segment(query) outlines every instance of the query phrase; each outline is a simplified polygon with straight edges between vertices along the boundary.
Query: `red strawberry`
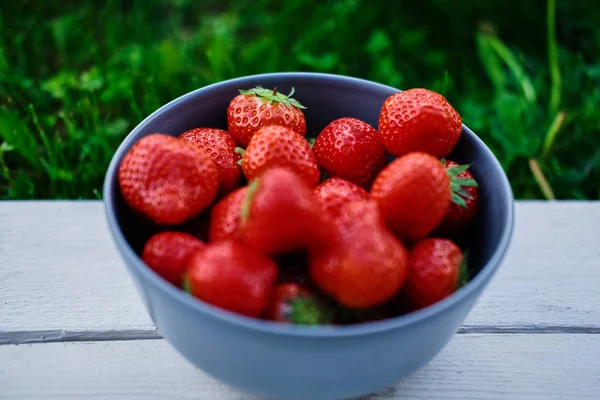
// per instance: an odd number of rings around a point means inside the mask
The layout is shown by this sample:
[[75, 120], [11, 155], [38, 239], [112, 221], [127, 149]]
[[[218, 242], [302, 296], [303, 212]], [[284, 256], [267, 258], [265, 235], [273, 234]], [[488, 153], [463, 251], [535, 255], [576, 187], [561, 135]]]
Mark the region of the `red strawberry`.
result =
[[320, 172], [317, 166], [314, 154], [308, 142], [294, 131], [288, 128], [281, 126], [274, 125], [262, 128], [256, 132], [246, 150], [242, 160], [242, 169], [246, 177], [249, 181], [258, 177], [267, 170], [276, 166], [283, 167], [288, 167], [298, 174], [310, 185], [316, 185], [320, 178]]
[[242, 240], [248, 244], [268, 254], [273, 254], [289, 252], [304, 249], [319, 242], [327, 237], [326, 230], [328, 226], [317, 201], [313, 196], [312, 190], [300, 176], [288, 169], [278, 167], [268, 170], [259, 178], [251, 182], [242, 209], [240, 233]]
[[252, 137], [258, 129], [270, 125], [281, 125], [293, 130], [303, 137], [306, 132], [306, 122], [302, 109], [306, 108], [293, 98], [294, 89], [286, 96], [276, 91], [257, 86], [256, 88], [248, 90], [240, 90], [240, 94], [233, 99], [227, 108], [228, 130], [239, 146], [244, 148], [248, 145]]
[[356, 184], [340, 178], [334, 177], [324, 181], [314, 188], [313, 192], [325, 214], [336, 221], [344, 212], [344, 208], [351, 202], [357, 200], [366, 200], [370, 197], [367, 191], [362, 187]]
[[241, 221], [241, 215], [242, 205], [246, 197], [248, 191], [248, 187], [244, 186], [232, 192], [215, 204], [210, 213], [209, 241], [211, 242], [237, 238], [238, 232]]
[[414, 308], [422, 308], [430, 305], [454, 293], [460, 285], [461, 265], [463, 261], [463, 256], [459, 247], [449, 240], [436, 238], [426, 238], [416, 244], [409, 254], [409, 272], [404, 288], [404, 294]]
[[387, 151], [394, 155], [399, 156], [416, 151], [429, 153], [437, 157], [443, 157], [450, 153], [456, 144], [461, 134], [462, 126], [462, 118], [441, 94], [425, 89], [411, 89], [392, 95], [386, 99], [380, 113], [378, 126], [380, 138]]
[[162, 277], [173, 284], [180, 287], [182, 282], [182, 275], [192, 255], [206, 245], [202, 241], [191, 235], [183, 232], [166, 231], [155, 234], [148, 240], [143, 249], [142, 256], [142, 260], [152, 269]]
[[215, 306], [244, 315], [255, 317], [260, 317], [266, 310], [269, 304], [273, 287], [277, 279], [277, 267], [274, 261], [252, 249], [233, 241], [223, 241], [208, 244], [202, 249], [194, 254], [184, 274], [184, 284], [188, 292], [194, 296]]
[[344, 307], [361, 309], [383, 304], [391, 299], [401, 288], [406, 278], [407, 270], [407, 251], [401, 242], [386, 228], [376, 202], [360, 200], [349, 204], [343, 217], [338, 222], [336, 239], [333, 245], [323, 246], [312, 250], [310, 254], [310, 272], [313, 279], [322, 291], [328, 294]]
[[211, 157], [217, 168], [219, 173], [219, 185], [218, 196], [222, 197], [236, 188], [241, 185], [241, 169], [237, 162], [241, 159], [241, 155], [235, 151], [237, 146], [235, 142], [228, 132], [220, 129], [210, 128], [196, 128], [181, 134], [180, 138], [199, 146]]
[[319, 167], [330, 177], [340, 177], [364, 187], [369, 187], [377, 174], [386, 164], [386, 151], [379, 139], [377, 131], [370, 125], [355, 118], [341, 118], [333, 121], [319, 134], [314, 144], [313, 149]]
[[276, 286], [273, 292], [271, 301], [266, 315], [268, 319], [279, 322], [308, 325], [319, 325], [331, 323], [330, 318], [324, 307], [314, 295], [306, 288], [293, 283], [284, 283]]
[[453, 194], [453, 201], [441, 224], [435, 230], [436, 234], [449, 237], [454, 236], [463, 231], [478, 211], [479, 196], [477, 183], [471, 174], [468, 170], [469, 165], [461, 165], [452, 161], [444, 161], [448, 173], [451, 178], [452, 183], [456, 193]]
[[425, 153], [415, 152], [399, 157], [386, 166], [376, 178], [371, 189], [371, 195], [378, 203], [388, 227], [393, 231], [403, 240], [416, 240], [424, 237], [432, 231], [442, 221], [452, 201], [452, 194], [449, 177], [443, 164], [437, 158]]
[[217, 168], [209, 156], [197, 146], [164, 134], [152, 134], [139, 140], [124, 157], [119, 168], [118, 179], [123, 197], [132, 209], [145, 216], [158, 224], [179, 224], [207, 209], [215, 198], [218, 188], [218, 173]]

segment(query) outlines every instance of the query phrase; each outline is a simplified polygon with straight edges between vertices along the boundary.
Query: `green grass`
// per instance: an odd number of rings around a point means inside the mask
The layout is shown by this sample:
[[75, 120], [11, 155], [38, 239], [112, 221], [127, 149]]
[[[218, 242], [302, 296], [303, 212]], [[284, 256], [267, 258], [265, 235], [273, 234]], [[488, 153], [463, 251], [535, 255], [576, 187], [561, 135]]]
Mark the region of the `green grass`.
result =
[[99, 198], [106, 167], [119, 142], [143, 117], [177, 96], [210, 83], [242, 75], [276, 71], [322, 71], [362, 77], [401, 88], [426, 87], [444, 93], [461, 114], [465, 123], [482, 137], [503, 164], [518, 198], [599, 199], [600, 191], [600, 35], [596, 24], [600, 19], [600, 8], [595, 1], [517, 1], [433, 0], [427, 2], [338, 0], [334, 1], [298, 0], [171, 1], [65, 1], [58, 7], [51, 2], [26, 0], [6, 3], [0, 17], [0, 199], [57, 198]]

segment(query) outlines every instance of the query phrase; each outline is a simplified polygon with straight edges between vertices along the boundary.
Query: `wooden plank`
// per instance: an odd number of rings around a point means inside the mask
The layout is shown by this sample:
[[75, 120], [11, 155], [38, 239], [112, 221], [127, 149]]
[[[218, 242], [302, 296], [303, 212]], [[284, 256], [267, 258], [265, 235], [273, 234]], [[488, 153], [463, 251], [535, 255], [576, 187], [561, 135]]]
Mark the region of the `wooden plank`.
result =
[[600, 328], [600, 274], [600, 245], [595, 233], [600, 216], [600, 202], [517, 202], [516, 207], [515, 229], [512, 244], [507, 257], [494, 278], [464, 323], [475, 326], [536, 327], [540, 326], [555, 327], [575, 326]]
[[120, 329], [153, 329], [152, 324], [134, 290], [126, 270], [112, 242], [105, 222], [103, 204], [98, 201], [43, 201], [39, 202], [0, 202], [0, 310], [0, 331], [25, 330], [47, 330], [56, 329], [75, 330], [79, 328], [95, 330]]
[[[597, 356], [600, 348], [600, 335], [572, 334], [514, 334], [498, 335], [474, 334], [456, 336], [442, 353], [428, 365], [404, 381], [378, 394], [370, 399], [493, 399], [508, 398], [525, 400], [574, 399], [596, 399], [600, 386], [600, 360]], [[43, 398], [48, 399], [83, 398], [108, 399], [204, 399], [225, 400], [254, 399], [214, 380], [190, 365], [162, 340], [76, 343], [62, 343], [0, 346], [0, 399], [18, 400]]]
[[[148, 332], [149, 337], [156, 337], [152, 324], [141, 304], [123, 264], [111, 240], [104, 220], [103, 205], [98, 201], [49, 201], [45, 202], [0, 202], [0, 332], [5, 338], [14, 331], [59, 337], [94, 335], [108, 330], [116, 332], [133, 332], [131, 338], [138, 338]], [[468, 318], [464, 330], [471, 332], [542, 330], [560, 330], [565, 327], [592, 331], [600, 328], [600, 296], [598, 274], [600, 270], [600, 249], [595, 232], [600, 216], [600, 202], [519, 202], [516, 206], [516, 229], [510, 253], [480, 301]]]

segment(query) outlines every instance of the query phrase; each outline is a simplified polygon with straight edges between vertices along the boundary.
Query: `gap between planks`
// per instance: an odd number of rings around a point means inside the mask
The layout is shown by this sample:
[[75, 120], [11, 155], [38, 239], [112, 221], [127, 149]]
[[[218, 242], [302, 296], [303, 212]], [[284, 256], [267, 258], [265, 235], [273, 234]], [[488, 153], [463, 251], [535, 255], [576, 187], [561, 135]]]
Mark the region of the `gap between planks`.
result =
[[[0, 332], [0, 345], [11, 345], [45, 343], [93, 342], [108, 341], [151, 340], [163, 339], [161, 335], [157, 330], [142, 330], [131, 329], [127, 330], [89, 331], [54, 330], [40, 331], [24, 331]], [[461, 334], [600, 334], [600, 326], [539, 326], [535, 325], [529, 326], [466, 326], [460, 328], [456, 333]]]

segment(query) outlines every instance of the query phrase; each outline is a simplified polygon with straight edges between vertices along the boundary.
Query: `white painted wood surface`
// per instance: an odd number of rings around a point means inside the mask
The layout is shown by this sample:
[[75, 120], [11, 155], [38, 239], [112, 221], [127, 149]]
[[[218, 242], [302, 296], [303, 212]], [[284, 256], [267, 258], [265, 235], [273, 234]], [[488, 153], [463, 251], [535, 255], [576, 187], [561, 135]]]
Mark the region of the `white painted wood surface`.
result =
[[[56, 336], [60, 330], [77, 335], [80, 331], [101, 332], [105, 330], [124, 331], [136, 334], [154, 329], [133, 287], [127, 272], [111, 240], [105, 223], [102, 203], [95, 201], [85, 202], [0, 202], [0, 332], [25, 331], [43, 331]], [[513, 242], [507, 258], [465, 323], [467, 327], [488, 327], [502, 329], [522, 328], [559, 329], [563, 327], [600, 329], [600, 241], [595, 233], [600, 219], [600, 202], [518, 202], [516, 206], [516, 224]]]
[[[371, 400], [464, 399], [517, 399], [521, 400], [586, 399], [598, 399], [600, 360], [597, 351], [600, 347], [600, 335], [570, 334], [472, 334], [457, 335], [436, 359], [404, 381], [370, 398]], [[0, 400], [90, 398], [111, 400], [140, 399], [157, 399], [248, 400], [255, 398], [236, 391], [216, 381], [190, 365], [163, 340], [78, 343], [60, 343], [0, 346]]]
[[[13, 399], [209, 399], [222, 400], [255, 399], [215, 381], [187, 363], [160, 337], [147, 316], [105, 226], [102, 202], [94, 201], [43, 202], [0, 202], [0, 400]], [[445, 350], [430, 364], [406, 380], [369, 399], [597, 399], [600, 388], [600, 242], [595, 234], [600, 217], [600, 202], [518, 202], [516, 206], [516, 225], [512, 247], [503, 265], [459, 332]]]

